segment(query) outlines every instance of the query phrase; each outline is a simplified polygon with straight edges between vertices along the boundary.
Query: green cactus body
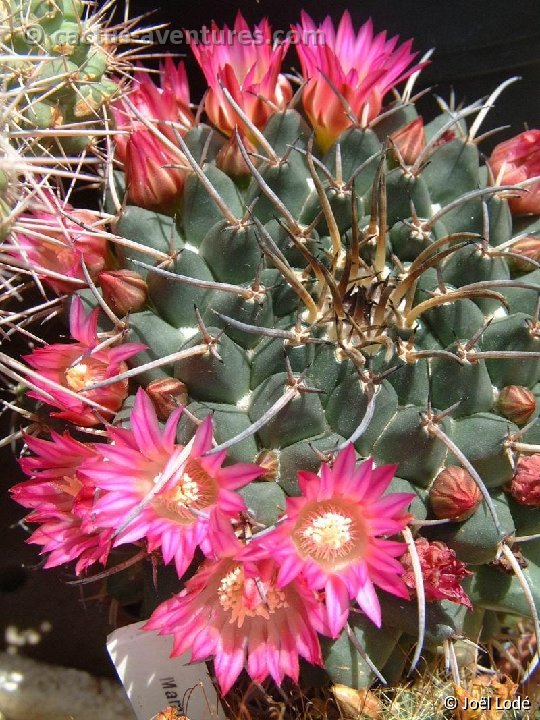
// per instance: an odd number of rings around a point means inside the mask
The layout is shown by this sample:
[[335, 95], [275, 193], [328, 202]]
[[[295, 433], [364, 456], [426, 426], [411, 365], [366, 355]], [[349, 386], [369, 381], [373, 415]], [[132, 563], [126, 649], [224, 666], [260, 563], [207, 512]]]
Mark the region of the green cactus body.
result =
[[[216, 451], [228, 449], [231, 462], [267, 461], [265, 477], [241, 489], [253, 527], [265, 529], [277, 522], [288, 498], [299, 496], [298, 471], [316, 472], [350, 442], [359, 457], [398, 466], [391, 491], [414, 493], [410, 511], [420, 524], [420, 536], [449, 546], [474, 575], [465, 582], [479, 617], [500, 612], [531, 616], [531, 610], [519, 592], [519, 583], [497, 567], [500, 551], [510, 552], [508, 537], [540, 529], [540, 510], [517, 503], [507, 491], [515, 470], [516, 452], [535, 452], [538, 428], [521, 429], [499, 413], [497, 398], [504, 387], [515, 384], [537, 392], [540, 380], [540, 325], [536, 310], [540, 285], [534, 264], [517, 274], [508, 251], [517, 232], [503, 191], [495, 188], [461, 114], [445, 112], [424, 128], [428, 144], [414, 163], [403, 163], [388, 137], [416, 117], [411, 103], [397, 104], [370, 127], [355, 126], [344, 131], [330, 149], [319, 150], [304, 116], [290, 108], [273, 113], [261, 132], [254, 127], [249, 147], [236, 135], [243, 174], [235, 179], [219, 167], [227, 139], [204, 123], [178, 135], [178, 152], [189, 167], [176, 213], [167, 215], [133, 205], [120, 173], [109, 199], [125, 198], [113, 229], [121, 241], [114, 245], [115, 267], [142, 275], [148, 288], [146, 304], [115, 323], [129, 338], [148, 347], [129, 359], [131, 389], [168, 378], [185, 385], [189, 404], [177, 432], [180, 444], [189, 438], [195, 421], [214, 414]], [[21, 112], [27, 126], [49, 129], [58, 122], [93, 117], [115, 93], [102, 52], [83, 40], [63, 46], [60, 38], [79, 27], [80, 4], [35, 2], [31, 21], [47, 32], [47, 47], [53, 55], [49, 67], [20, 62], [20, 74], [34, 72], [48, 89], [61, 71], [75, 79], [76, 89], [65, 84]], [[361, 612], [354, 615], [348, 631], [324, 644], [325, 668], [332, 681], [365, 687], [385, 668], [402, 667], [402, 655], [416, 644], [418, 630], [417, 604], [379, 590], [383, 621], [380, 631]], [[428, 500], [431, 484], [444, 467], [462, 465], [482, 492], [482, 501], [467, 519], [436, 522]], [[428, 652], [468, 631], [464, 604], [441, 599], [427, 604], [425, 642]], [[535, 542], [525, 554], [528, 578], [534, 583], [540, 574]], [[32, 55], [35, 49], [24, 44], [24, 28], [18, 24], [9, 39], [16, 51]], [[79, 293], [87, 307], [98, 307], [96, 288]], [[101, 330], [110, 333], [114, 314], [100, 312]], [[117, 420], [126, 423], [126, 405]]]
[[[128, 205], [116, 229], [128, 239], [167, 252], [164, 235], [178, 238], [176, 257], [152, 271], [140, 253], [118, 256], [123, 266], [147, 274], [150, 290], [149, 306], [129, 319], [135, 337], [149, 346], [147, 353], [129, 361], [132, 366], [211, 341], [218, 355], [208, 353], [159, 369], [186, 383], [193, 414], [215, 413], [221, 443], [230, 444], [233, 459], [253, 459], [258, 452], [271, 451], [276, 460], [271, 481], [255, 481], [243, 494], [254, 519], [263, 526], [273, 523], [283, 508], [284, 497], [298, 495], [296, 476], [299, 469], [317, 470], [322, 460], [351, 438], [360, 457], [373, 456], [378, 464], [397, 463], [401, 485], [419, 494], [413, 510], [416, 517], [430, 518], [426, 491], [443, 466], [468, 461], [491, 498], [498, 522], [484, 501], [469, 519], [426, 530], [427, 537], [447, 543], [475, 572], [472, 593], [476, 608], [529, 614], [529, 609], [517, 597], [515, 584], [490, 566], [504, 537], [514, 534], [515, 503], [504, 491], [514, 472], [509, 444], [518, 428], [497, 413], [497, 390], [511, 383], [534, 387], [540, 379], [540, 359], [536, 316], [518, 311], [523, 302], [530, 314], [538, 296], [537, 270], [524, 275], [528, 288], [511, 287], [509, 263], [495, 248], [511, 240], [513, 231], [505, 200], [481, 183], [478, 147], [464, 137], [432, 149], [424, 170], [390, 166], [380, 139], [370, 130], [347, 130], [321, 161], [327, 169], [314, 174], [309, 132], [299, 114], [292, 110], [273, 116], [264, 133], [278, 161], [260, 161], [248, 186], [236, 184], [216, 167], [211, 152], [187, 179], [182, 212], [174, 219]], [[380, 670], [415, 640], [416, 607], [383, 594], [383, 630], [374, 634], [369, 622], [359, 621], [353, 631]], [[375, 677], [346, 634], [326, 645], [326, 668], [333, 680], [357, 686], [369, 684]], [[461, 633], [466, 610], [447, 601], [429, 605], [426, 632], [428, 648]], [[202, 155], [204, 134], [199, 127], [184, 139], [196, 159]], [[207, 190], [211, 185], [231, 213], [226, 218]], [[460, 205], [459, 197], [483, 187], [485, 194]], [[537, 511], [531, 509], [527, 529], [538, 528]], [[365, 161], [375, 155], [349, 186], [346, 182]], [[497, 579], [497, 598], [491, 599], [492, 577]], [[138, 383], [149, 379], [142, 364]], [[493, 220], [486, 238], [485, 215]], [[531, 554], [531, 574], [537, 567]], [[519, 352], [515, 361], [507, 350]]]

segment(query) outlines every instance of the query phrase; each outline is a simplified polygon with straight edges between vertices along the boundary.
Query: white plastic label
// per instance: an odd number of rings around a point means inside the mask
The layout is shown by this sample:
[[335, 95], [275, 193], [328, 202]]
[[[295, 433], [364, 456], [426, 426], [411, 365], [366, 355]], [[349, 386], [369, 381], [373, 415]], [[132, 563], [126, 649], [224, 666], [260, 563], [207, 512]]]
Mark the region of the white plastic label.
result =
[[156, 632], [142, 631], [143, 621], [116, 630], [108, 636], [107, 648], [135, 712], [138, 720], [150, 720], [167, 707], [174, 707], [191, 720], [206, 720], [226, 717], [221, 707], [216, 690], [211, 681], [204, 663], [189, 664], [189, 654], [170, 659], [173, 640], [171, 636], [159, 636]]

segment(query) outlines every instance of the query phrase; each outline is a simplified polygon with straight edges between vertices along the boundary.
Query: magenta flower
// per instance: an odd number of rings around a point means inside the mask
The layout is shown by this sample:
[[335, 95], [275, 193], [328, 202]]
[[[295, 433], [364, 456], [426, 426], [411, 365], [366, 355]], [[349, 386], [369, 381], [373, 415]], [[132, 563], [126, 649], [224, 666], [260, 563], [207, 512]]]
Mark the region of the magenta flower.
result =
[[278, 586], [283, 587], [302, 574], [312, 590], [325, 590], [328, 625], [332, 636], [336, 637], [345, 625], [348, 616], [350, 600], [355, 599], [360, 607], [377, 626], [381, 626], [381, 610], [375, 586], [400, 597], [408, 598], [408, 592], [400, 577], [403, 573], [402, 565], [396, 558], [402, 555], [406, 548], [405, 544], [380, 537], [401, 532], [411, 517], [403, 511], [415, 495], [402, 493], [383, 495], [395, 472], [396, 466], [382, 466], [373, 470], [372, 460], [368, 460], [356, 467], [354, 447], [349, 444], [337, 457], [332, 467], [322, 464], [320, 476], [302, 470], [298, 475], [302, 497], [287, 499], [284, 521], [269, 534], [246, 548], [245, 557], [252, 560], [271, 555], [279, 565]]
[[[190, 107], [190, 92], [184, 63], [180, 62], [177, 67], [169, 55], [161, 66], [159, 75], [160, 87], [155, 84], [147, 72], [140, 71], [134, 80], [133, 88], [127, 97], [140, 115], [147, 120], [156, 123], [160, 131], [167, 135], [171, 141], [175, 142], [174, 130], [165, 122], [173, 122], [180, 133], [185, 134], [196, 122]], [[116, 130], [132, 133], [146, 129], [144, 123], [136, 116], [124, 97], [113, 104], [112, 108]], [[116, 156], [122, 163], [126, 162], [129, 135], [120, 132], [116, 137]]]
[[42, 546], [42, 553], [48, 554], [46, 568], [77, 560], [75, 570], [78, 575], [95, 562], [105, 564], [111, 547], [111, 531], [94, 526], [91, 512], [95, 488], [85, 484], [78, 474], [80, 466], [85, 462], [96, 457], [94, 446], [76, 441], [67, 432], [63, 435], [53, 432], [49, 441], [28, 436], [25, 442], [34, 455], [24, 457], [19, 461], [23, 470], [32, 479], [15, 485], [11, 490], [12, 496], [20, 505], [33, 510], [26, 518], [27, 522], [41, 524], [28, 539], [29, 543]]
[[[230, 522], [222, 522], [223, 517], [229, 518], [246, 509], [243, 499], [233, 491], [262, 474], [263, 470], [258, 465], [241, 463], [222, 467], [227, 452], [203, 456], [212, 447], [213, 423], [211, 415], [204, 420], [187, 446], [176, 444], [176, 431], [182, 408], [172, 413], [161, 432], [152, 402], [141, 388], [137, 394], [131, 417], [131, 430], [110, 427], [106, 430], [113, 443], [96, 446], [101, 460], [84, 468], [84, 476], [103, 492], [94, 507], [96, 521], [102, 526], [118, 529], [127, 524], [116, 537], [116, 545], [147, 539], [149, 553], [160, 547], [165, 564], [174, 560], [179, 576], [184, 574], [198, 545], [208, 555], [225, 550], [236, 540]], [[141, 507], [142, 501], [154, 492], [152, 499]], [[163, 486], [156, 492], [156, 483]]]
[[372, 21], [368, 19], [356, 35], [348, 10], [344, 13], [336, 31], [329, 16], [317, 27], [309, 15], [303, 11], [301, 15], [301, 24], [292, 27], [299, 41], [296, 46], [306, 84], [303, 93], [304, 108], [315, 130], [320, 147], [325, 151], [332, 145], [342, 132], [354, 122], [350, 110], [357, 120], [373, 120], [380, 112], [384, 96], [397, 84], [419, 69], [421, 65], [410, 66], [417, 54], [412, 52], [412, 40], [398, 46], [398, 36], [387, 40], [385, 31], [374, 36]]
[[[128, 389], [127, 379], [102, 388], [86, 389], [96, 382], [108, 379], [128, 369], [125, 361], [142, 350], [147, 349], [144, 345], [136, 343], [127, 343], [116, 346], [95, 350], [100, 341], [97, 335], [98, 309], [94, 310], [86, 317], [80, 297], [75, 297], [71, 305], [70, 320], [70, 333], [78, 342], [69, 344], [55, 343], [35, 350], [24, 358], [31, 367], [36, 370], [46, 379], [54, 382], [57, 387], [53, 387], [43, 380], [32, 378], [32, 383], [47, 394], [34, 390], [30, 391], [28, 395], [60, 409], [52, 415], [82, 426], [99, 425], [102, 421], [92, 406], [85, 402], [85, 398], [99, 404], [104, 419], [110, 419], [120, 408], [127, 395]], [[65, 392], [62, 387], [70, 390], [73, 394]]]
[[210, 37], [192, 45], [193, 52], [204, 74], [210, 88], [206, 98], [205, 109], [212, 123], [227, 136], [232, 135], [237, 125], [249, 139], [249, 132], [223, 94], [220, 83], [226, 88], [254, 125], [262, 130], [272, 114], [285, 108], [292, 97], [292, 88], [285, 76], [280, 73], [282, 63], [288, 48], [288, 42], [273, 47], [271, 27], [265, 18], [251, 31], [242, 15], [238, 11], [233, 30], [226, 25], [221, 30], [214, 22], [209, 32]]
[[[101, 227], [102, 221], [98, 214], [88, 210], [74, 209], [68, 204], [63, 204], [62, 209], [69, 214], [70, 218], [54, 212], [54, 197], [49, 205], [38, 206], [31, 211], [23, 214], [18, 218], [18, 224], [23, 230], [17, 232], [9, 252], [34, 270], [39, 277], [58, 294], [72, 292], [86, 282], [81, 263], [82, 258], [91, 276], [94, 277], [106, 267], [108, 256], [108, 246]], [[75, 283], [71, 280], [78, 280], [83, 282]]]
[[274, 560], [268, 559], [254, 563], [228, 557], [215, 562], [207, 560], [187, 583], [183, 591], [158, 607], [144, 628], [148, 630], [157, 630], [162, 635], [172, 634], [175, 638], [171, 657], [180, 655], [191, 649], [191, 662], [199, 662], [213, 657], [215, 671], [222, 694], [228, 692], [245, 666], [253, 681], [263, 682], [269, 675], [280, 685], [286, 675], [297, 681], [299, 673], [299, 655], [312, 664], [322, 665], [322, 659], [317, 633], [324, 630], [320, 601], [301, 578], [283, 587], [277, 585], [278, 566]]

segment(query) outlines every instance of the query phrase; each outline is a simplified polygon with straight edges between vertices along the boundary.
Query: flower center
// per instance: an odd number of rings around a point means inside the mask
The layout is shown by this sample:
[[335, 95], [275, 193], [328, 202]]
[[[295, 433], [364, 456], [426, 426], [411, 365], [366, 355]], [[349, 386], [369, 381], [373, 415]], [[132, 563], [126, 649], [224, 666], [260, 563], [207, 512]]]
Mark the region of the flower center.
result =
[[229, 623], [236, 623], [240, 629], [243, 625], [245, 618], [263, 617], [267, 621], [278, 609], [288, 607], [285, 593], [269, 583], [264, 583], [258, 578], [245, 577], [243, 569], [238, 565], [221, 579], [217, 592], [221, 607], [230, 614]]
[[309, 539], [318, 546], [332, 550], [338, 550], [348, 543], [352, 540], [351, 529], [352, 519], [335, 512], [330, 511], [314, 519], [311, 524], [303, 530], [303, 537]]
[[325, 569], [330, 570], [335, 570], [346, 565], [351, 561], [361, 556], [367, 542], [367, 533], [361, 517], [343, 502], [337, 500], [312, 503], [306, 506], [300, 515], [292, 536], [293, 541], [299, 553], [303, 558], [310, 557]]
[[78, 363], [75, 365], [67, 369], [65, 375], [68, 387], [76, 392], [83, 390], [92, 383], [92, 379], [91, 379], [88, 365], [84, 363]]
[[[214, 479], [205, 471], [197, 460], [189, 459], [186, 465], [178, 474], [178, 480], [175, 486], [158, 497], [157, 502], [168, 516], [184, 524], [192, 524], [196, 519], [196, 515], [191, 511], [205, 509], [215, 504], [218, 497], [218, 488]], [[159, 474], [154, 480], [159, 480]]]
[[58, 490], [71, 496], [76, 497], [79, 493], [82, 487], [82, 484], [75, 474], [70, 476], [66, 475], [61, 478], [57, 478], [55, 481], [55, 485]]

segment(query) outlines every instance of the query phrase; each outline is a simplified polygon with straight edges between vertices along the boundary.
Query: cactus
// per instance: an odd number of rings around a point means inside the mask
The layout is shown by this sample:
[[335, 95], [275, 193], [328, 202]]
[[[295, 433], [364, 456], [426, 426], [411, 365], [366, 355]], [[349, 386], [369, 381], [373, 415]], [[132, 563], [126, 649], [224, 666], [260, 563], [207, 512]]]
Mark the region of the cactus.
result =
[[[135, 540], [142, 548], [133, 561], [158, 548], [166, 564], [175, 559], [174, 592], [185, 590], [157, 610], [148, 627], [175, 634], [178, 648], [186, 643], [185, 621], [207, 589], [254, 578], [246, 563], [260, 563], [258, 581], [269, 607], [280, 597], [296, 607], [289, 624], [300, 637], [306, 612], [322, 636], [322, 660], [313, 647], [299, 654], [321, 664], [333, 683], [368, 687], [377, 677], [392, 681], [443, 646], [450, 657], [459, 637], [489, 643], [501, 617], [530, 617], [537, 631], [540, 600], [539, 510], [525, 477], [512, 492], [516, 467], [539, 451], [536, 421], [540, 368], [539, 272], [537, 259], [517, 249], [525, 236], [536, 240], [538, 216], [512, 216], [507, 199], [526, 194], [532, 176], [505, 185], [479, 150], [479, 127], [502, 88], [482, 102], [458, 109], [438, 99], [440, 113], [428, 123], [417, 113], [412, 87], [427, 58], [415, 65], [411, 46], [361, 32], [380, 48], [379, 68], [362, 56], [371, 85], [347, 67], [329, 21], [323, 23], [329, 67], [316, 66], [317, 47], [308, 40], [298, 46], [305, 78], [297, 97], [278, 69], [284, 52], [247, 44], [244, 60], [263, 64], [246, 79], [236, 57], [224, 70], [208, 46], [195, 49], [211, 87], [206, 99], [207, 125], [189, 113], [182, 71], [162, 73], [162, 88], [150, 90], [145, 79], [115, 111], [117, 126], [132, 131], [126, 147], [119, 144], [125, 172], [117, 172], [108, 193], [109, 212], [118, 214], [110, 238], [115, 267], [102, 282], [77, 292], [70, 309], [78, 350], [58, 351], [54, 378], [43, 349], [30, 355], [32, 394], [61, 417], [88, 426], [105, 422], [105, 441], [83, 451], [57, 433], [49, 443], [64, 443], [79, 493], [93, 481], [101, 492], [90, 515], [91, 497], [73, 508], [74, 526], [88, 541], [77, 568], [106, 559], [112, 545]], [[347, 516], [339, 502], [350, 495], [373, 521], [379, 511], [382, 531], [369, 531], [367, 542], [390, 542], [385, 562], [397, 585], [363, 565], [353, 599], [328, 570], [326, 585], [310, 576], [308, 587], [283, 580], [293, 565], [289, 533], [298, 530], [307, 493], [320, 484], [337, 492], [330, 514]], [[182, 478], [183, 523], [198, 528], [186, 539], [155, 525], [155, 497], [172, 486], [186, 462], [200, 463]], [[225, 487], [224, 476], [238, 492], [234, 500], [213, 497], [208, 516], [194, 503], [190, 517], [186, 476], [196, 488]], [[42, 460], [22, 460], [31, 480], [14, 496], [34, 509], [25, 489], [36, 485], [49, 447], [29, 438], [28, 448]], [[216, 670], [222, 689], [229, 689], [244, 663], [244, 655], [229, 657], [237, 672], [228, 674], [216, 649]], [[181, 580], [198, 544], [209, 558], [196, 576]], [[251, 677], [282, 679], [284, 670], [247, 661]], [[140, 496], [122, 503], [153, 462], [156, 476]], [[178, 116], [156, 116], [149, 93], [157, 93], [166, 109], [178, 102]], [[360, 476], [383, 489], [369, 501], [360, 499]], [[63, 548], [35, 537], [59, 562], [76, 559]], [[329, 616], [318, 617], [313, 592], [325, 590]], [[394, 84], [406, 80], [405, 88], [383, 109], [382, 98]], [[273, 551], [282, 560], [277, 591], [270, 566]], [[332, 526], [335, 550], [347, 528]], [[298, 34], [318, 28], [304, 15]], [[364, 463], [354, 475], [355, 462], [372, 457], [377, 470]], [[125, 402], [113, 425], [108, 424], [120, 398]], [[343, 16], [341, 34], [353, 33], [348, 16]], [[157, 601], [147, 591], [145, 609], [152, 610]], [[159, 429], [149, 397], [166, 425]], [[106, 373], [109, 352], [119, 359]], [[207, 658], [201, 641], [193, 656]], [[188, 403], [181, 417], [173, 407]], [[296, 676], [292, 660], [285, 674]], [[400, 513], [409, 502], [410, 518]], [[301, 643], [315, 642], [308, 632]]]
[[[91, 141], [92, 130], [100, 127], [100, 110], [119, 92], [119, 86], [110, 76], [113, 69], [116, 73], [122, 66], [114, 57], [116, 39], [112, 33], [113, 44], [107, 39], [103, 13], [87, 13], [81, 0], [66, 0], [62, 2], [24, 2], [13, 0], [10, 4], [9, 14], [3, 18], [1, 30], [4, 47], [12, 51], [13, 55], [3, 61], [4, 91], [11, 102], [16, 104], [17, 114], [11, 122], [23, 130], [31, 131], [27, 137], [46, 147], [63, 149], [67, 153], [84, 149]], [[83, 123], [87, 134], [81, 134]]]
[[59, 208], [69, 213], [72, 207], [64, 204], [57, 185], [63, 181], [95, 183], [95, 177], [88, 171], [97, 158], [103, 140], [109, 133], [106, 108], [120, 93], [121, 85], [118, 79], [130, 69], [133, 50], [117, 53], [119, 44], [127, 37], [124, 25], [109, 26], [108, 16], [112, 9], [111, 3], [97, 11], [80, 0], [7, 0], [0, 9], [0, 36], [2, 44], [0, 60], [0, 239], [5, 240], [18, 217], [36, 205], [43, 207], [51, 214], [58, 215]]

